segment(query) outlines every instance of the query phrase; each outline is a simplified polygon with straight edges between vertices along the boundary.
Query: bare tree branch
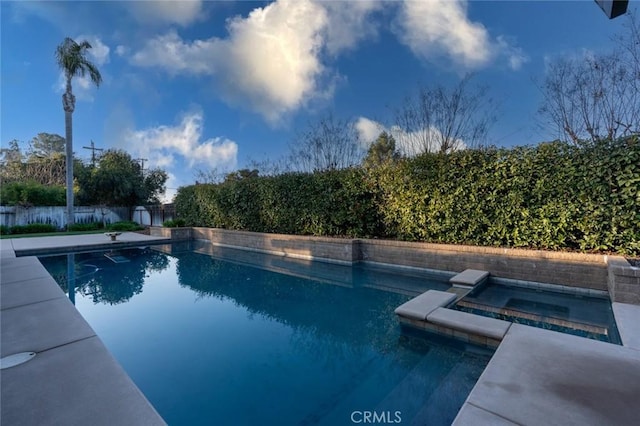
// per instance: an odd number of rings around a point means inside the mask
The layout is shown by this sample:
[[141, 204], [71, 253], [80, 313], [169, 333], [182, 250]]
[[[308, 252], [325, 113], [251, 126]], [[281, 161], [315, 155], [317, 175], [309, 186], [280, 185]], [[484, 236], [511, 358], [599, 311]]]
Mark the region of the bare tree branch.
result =
[[539, 110], [540, 115], [551, 125], [558, 129], [559, 137], [578, 145], [588, 141], [595, 141], [602, 138], [615, 139], [640, 132], [640, 33], [637, 21], [631, 14], [627, 27], [629, 32], [617, 37], [617, 46], [611, 53], [587, 54], [577, 57], [558, 59], [549, 65], [543, 84], [540, 88], [544, 96], [544, 101]]
[[395, 135], [400, 146], [404, 148], [405, 154], [414, 155], [426, 152], [451, 152], [467, 147], [478, 146], [484, 142], [491, 126], [495, 121], [496, 105], [488, 95], [488, 87], [471, 87], [472, 75], [468, 75], [450, 90], [440, 85], [429, 88], [424, 87], [420, 89], [415, 98], [407, 97], [402, 107], [395, 112], [396, 122], [399, 128]]
[[337, 119], [330, 113], [309, 124], [305, 130], [299, 133], [296, 143], [291, 145], [289, 158], [292, 169], [310, 172], [343, 169], [359, 164], [363, 155], [359, 139], [359, 134], [353, 121]]

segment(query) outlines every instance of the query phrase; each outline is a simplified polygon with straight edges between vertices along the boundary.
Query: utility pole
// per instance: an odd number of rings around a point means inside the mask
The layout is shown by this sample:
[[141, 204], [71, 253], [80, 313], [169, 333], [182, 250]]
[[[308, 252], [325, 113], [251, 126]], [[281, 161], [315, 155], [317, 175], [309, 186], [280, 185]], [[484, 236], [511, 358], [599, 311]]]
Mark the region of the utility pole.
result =
[[145, 158], [138, 158], [133, 161], [139, 161], [141, 165], [141, 171], [144, 175], [144, 162], [149, 160]]
[[95, 163], [96, 159], [95, 151], [99, 151], [101, 152], [104, 150], [100, 148], [95, 148], [95, 145], [93, 140], [91, 140], [90, 147], [84, 146], [81, 148], [86, 149], [87, 149], [92, 151], [91, 158], [92, 167], [95, 167]]

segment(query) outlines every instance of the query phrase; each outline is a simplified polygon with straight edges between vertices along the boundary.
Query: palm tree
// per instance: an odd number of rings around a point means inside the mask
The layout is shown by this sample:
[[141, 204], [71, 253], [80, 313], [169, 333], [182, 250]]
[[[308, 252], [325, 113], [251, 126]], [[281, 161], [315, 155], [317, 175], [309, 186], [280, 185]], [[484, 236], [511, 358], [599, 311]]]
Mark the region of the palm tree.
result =
[[55, 54], [57, 63], [64, 72], [66, 79], [66, 90], [62, 97], [65, 114], [66, 159], [66, 189], [67, 211], [67, 226], [74, 224], [73, 191], [73, 157], [72, 134], [72, 117], [75, 107], [75, 97], [72, 92], [72, 88], [71, 81], [74, 76], [84, 76], [88, 73], [92, 82], [98, 87], [102, 81], [102, 77], [96, 66], [86, 59], [86, 51], [92, 47], [86, 40], [80, 43], [76, 43], [73, 39], [66, 37], [62, 43], [57, 46]]

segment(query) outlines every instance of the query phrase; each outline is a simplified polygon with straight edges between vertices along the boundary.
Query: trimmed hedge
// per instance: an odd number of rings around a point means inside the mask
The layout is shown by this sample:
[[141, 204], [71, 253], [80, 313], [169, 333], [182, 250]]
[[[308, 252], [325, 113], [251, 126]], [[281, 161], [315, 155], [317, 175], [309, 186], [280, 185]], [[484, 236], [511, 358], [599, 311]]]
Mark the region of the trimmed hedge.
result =
[[20, 234], [27, 234], [46, 233], [57, 232], [57, 227], [51, 224], [35, 223], [26, 225], [17, 225], [9, 228], [9, 234], [17, 235]]
[[580, 148], [559, 142], [507, 149], [466, 150], [450, 154], [428, 154], [368, 169], [352, 169], [312, 174], [293, 173], [272, 177], [253, 177], [211, 185], [198, 185], [180, 188], [175, 200], [177, 213], [190, 226], [203, 226], [280, 233], [354, 237], [376, 237], [415, 241], [535, 248], [556, 250], [611, 251], [626, 254], [640, 254], [640, 142], [638, 137], [602, 142]]
[[198, 185], [180, 188], [175, 200], [178, 215], [189, 226], [202, 226], [250, 230], [260, 232], [357, 237], [373, 237], [378, 234], [381, 223], [365, 171], [358, 168], [314, 174], [290, 173], [272, 177], [253, 177], [216, 184]]
[[184, 227], [185, 225], [185, 221], [181, 219], [176, 219], [174, 220], [167, 220], [164, 222], [163, 223], [163, 227], [171, 228], [180, 227]]
[[134, 231], [143, 230], [144, 227], [135, 222], [131, 221], [119, 221], [106, 226], [107, 231], [121, 231], [126, 232], [124, 231], [130, 232]]

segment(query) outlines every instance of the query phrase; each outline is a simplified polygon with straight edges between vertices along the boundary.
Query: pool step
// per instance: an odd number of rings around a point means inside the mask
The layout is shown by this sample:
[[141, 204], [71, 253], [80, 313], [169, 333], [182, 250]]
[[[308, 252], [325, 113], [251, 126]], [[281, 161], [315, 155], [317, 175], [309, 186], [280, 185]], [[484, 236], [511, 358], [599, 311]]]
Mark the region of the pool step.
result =
[[457, 295], [455, 301], [456, 303], [461, 300], [469, 294], [474, 289], [471, 287], [456, 287], [452, 286], [446, 292], [450, 293]]
[[455, 287], [460, 287], [467, 288], [474, 287], [481, 284], [486, 281], [489, 276], [489, 272], [480, 270], [471, 269], [467, 269], [453, 277], [448, 281]]
[[108, 259], [115, 263], [125, 263], [130, 262], [130, 260], [124, 256], [118, 253], [105, 253], [104, 256]]
[[457, 302], [457, 306], [463, 308], [478, 311], [482, 311], [514, 318], [549, 324], [601, 335], [608, 335], [608, 329], [604, 327], [557, 318], [545, 316], [537, 314], [515, 310], [507, 308], [501, 308], [462, 300]]
[[456, 294], [434, 290], [430, 290], [406, 302], [395, 309], [395, 313], [399, 316], [415, 320], [422, 321], [426, 320], [427, 316], [437, 308], [447, 305], [456, 299]]
[[427, 321], [435, 325], [461, 332], [485, 337], [501, 341], [511, 325], [510, 322], [493, 318], [476, 315], [466, 312], [443, 308], [438, 308], [427, 317]]
[[481, 316], [444, 308], [457, 298], [457, 294], [453, 293], [430, 290], [396, 308], [395, 312], [398, 316], [400, 322], [403, 326], [407, 326], [446, 336], [451, 337], [482, 346], [496, 348], [511, 324], [510, 322]]

